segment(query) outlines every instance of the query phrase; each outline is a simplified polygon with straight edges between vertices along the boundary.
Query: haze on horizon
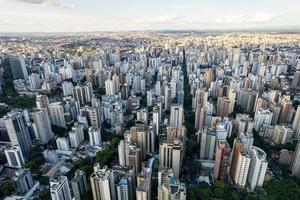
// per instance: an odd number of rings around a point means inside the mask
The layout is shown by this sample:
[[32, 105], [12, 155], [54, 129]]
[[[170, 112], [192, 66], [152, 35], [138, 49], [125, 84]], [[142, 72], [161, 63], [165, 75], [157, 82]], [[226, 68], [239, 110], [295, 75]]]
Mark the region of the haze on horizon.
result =
[[249, 1], [233, 0], [163, 0], [154, 0], [150, 1], [140, 0], [112, 0], [108, 1], [100, 0], [90, 0], [86, 1], [82, 0], [0, 0], [0, 32], [67, 32], [112, 31], [151, 30], [206, 30], [215, 29], [219, 30], [224, 29], [253, 29], [267, 27], [300, 27], [300, 12], [298, 12], [300, 5], [300, 0], [253, 0]]

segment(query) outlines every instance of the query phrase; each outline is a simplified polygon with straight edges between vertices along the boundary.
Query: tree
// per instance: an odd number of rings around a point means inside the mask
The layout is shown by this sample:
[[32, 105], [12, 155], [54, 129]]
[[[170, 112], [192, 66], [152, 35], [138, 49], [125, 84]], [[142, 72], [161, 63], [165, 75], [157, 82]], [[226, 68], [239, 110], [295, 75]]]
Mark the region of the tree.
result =
[[14, 186], [12, 181], [10, 180], [6, 180], [8, 181], [5, 181], [1, 184], [0, 189], [0, 194], [1, 194], [0, 196], [4, 196], [2, 197], [10, 195], [14, 190]]
[[102, 165], [100, 166], [108, 165], [106, 166], [111, 166], [114, 159], [117, 155], [117, 152], [115, 148], [107, 148], [109, 149], [105, 149], [97, 153], [96, 157], [97, 161]]

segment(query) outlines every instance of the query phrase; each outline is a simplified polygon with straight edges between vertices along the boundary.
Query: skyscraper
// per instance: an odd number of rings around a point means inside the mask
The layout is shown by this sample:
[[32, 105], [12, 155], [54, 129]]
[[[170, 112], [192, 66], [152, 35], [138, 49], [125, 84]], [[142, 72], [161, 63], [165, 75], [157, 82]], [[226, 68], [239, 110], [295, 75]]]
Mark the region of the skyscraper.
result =
[[15, 176], [14, 176], [12, 180], [13, 180], [14, 187], [17, 194], [22, 195], [26, 193], [32, 188], [34, 184], [32, 179], [31, 172], [29, 170], [25, 169], [20, 169], [22, 170], [17, 171]]
[[45, 95], [37, 95], [36, 98], [36, 103], [37, 109], [41, 109], [44, 108], [48, 109], [49, 105], [49, 100], [47, 96]]
[[292, 128], [294, 132], [294, 137], [298, 139], [300, 139], [300, 106], [298, 106], [297, 109], [294, 119], [292, 126]]
[[82, 124], [76, 122], [72, 128], [73, 129], [69, 132], [69, 136], [72, 149], [73, 148], [77, 148], [80, 144], [80, 143], [84, 141], [84, 137], [83, 126]]
[[289, 121], [289, 117], [291, 113], [292, 109], [292, 103], [291, 101], [287, 99], [283, 99], [281, 102], [281, 108], [279, 117], [279, 121], [277, 122], [282, 123], [288, 123]]
[[184, 156], [183, 153], [182, 143], [179, 141], [175, 140], [174, 142], [163, 142], [160, 144], [159, 153], [159, 158], [160, 156], [159, 162], [160, 160], [159, 165], [161, 167], [165, 167], [172, 168], [174, 172], [174, 174], [178, 179], [180, 176], [180, 174], [183, 156]]
[[256, 186], [258, 186], [262, 187], [262, 186], [264, 182], [265, 176], [267, 169], [268, 163], [266, 159], [266, 153], [261, 149], [257, 147], [253, 146], [252, 146], [249, 151], [249, 154], [251, 158], [251, 160], [249, 168], [248, 176], [247, 180], [249, 184], [251, 189], [254, 190]]
[[214, 168], [214, 177], [215, 179], [226, 180], [227, 176], [227, 172], [230, 165], [230, 147], [227, 141], [218, 141], [216, 147], [215, 159]]
[[198, 140], [200, 144], [200, 153], [199, 158], [202, 159], [207, 159], [212, 160], [213, 158], [216, 142], [216, 136], [215, 132], [211, 129], [203, 128], [204, 129], [200, 129], [197, 134], [198, 134]]
[[29, 133], [28, 128], [23, 112], [20, 110], [14, 110], [10, 112], [4, 117], [5, 126], [7, 130], [10, 140], [12, 146], [16, 145], [20, 146], [22, 152], [25, 159], [27, 159], [32, 149], [32, 145]]
[[231, 178], [235, 185], [239, 186], [240, 187], [244, 187], [246, 183], [251, 159], [247, 152], [247, 150], [244, 146], [244, 144], [241, 140], [240, 138], [236, 138], [234, 141], [232, 153], [232, 158], [231, 163], [230, 174]]
[[259, 110], [255, 113], [254, 122], [254, 129], [257, 131], [259, 131], [263, 124], [270, 125], [272, 121], [273, 113], [268, 110], [261, 109], [257, 109]]
[[94, 127], [90, 127], [88, 131], [90, 144], [92, 146], [100, 146], [101, 144], [101, 132], [99, 128]]
[[49, 117], [48, 112], [46, 108], [40, 108], [42, 109], [37, 109], [33, 111], [33, 115], [34, 123], [36, 127], [37, 133], [38, 138], [41, 144], [45, 144], [49, 142], [54, 136], [51, 126]]
[[225, 97], [220, 97], [218, 98], [217, 107], [217, 115], [221, 117], [222, 118], [227, 117], [229, 115], [230, 111], [230, 104], [231, 104], [230, 100]]
[[18, 56], [10, 57], [9, 59], [10, 65], [13, 73], [14, 79], [27, 79], [28, 77], [28, 73], [26, 67], [25, 59], [23, 55], [16, 55]]
[[300, 177], [300, 140], [298, 140], [294, 155], [294, 158], [291, 169], [292, 173], [293, 177], [294, 176]]
[[111, 170], [108, 170], [104, 168], [105, 169], [102, 169], [93, 173], [90, 177], [91, 186], [92, 190], [93, 198], [95, 200], [115, 200], [116, 198], [115, 187], [114, 185], [113, 174]]
[[80, 200], [82, 196], [88, 192], [89, 188], [87, 181], [85, 172], [78, 169], [77, 169], [75, 173], [75, 177], [71, 180], [71, 184], [73, 193], [75, 200]]
[[55, 179], [51, 178], [50, 181], [50, 189], [51, 199], [54, 200], [72, 200], [70, 190], [67, 177], [66, 176], [62, 176]]
[[23, 156], [23, 154], [20, 147], [18, 146], [14, 146], [9, 149], [4, 150], [6, 158], [10, 167], [14, 167], [21, 168], [24, 163], [25, 165], [25, 160]]
[[48, 111], [49, 111], [50, 121], [52, 125], [55, 125], [61, 127], [66, 128], [66, 123], [65, 116], [64, 107], [62, 103], [63, 102], [56, 102], [49, 104]]
[[177, 127], [179, 127], [183, 125], [183, 106], [181, 105], [172, 105], [171, 107], [170, 122], [170, 126]]

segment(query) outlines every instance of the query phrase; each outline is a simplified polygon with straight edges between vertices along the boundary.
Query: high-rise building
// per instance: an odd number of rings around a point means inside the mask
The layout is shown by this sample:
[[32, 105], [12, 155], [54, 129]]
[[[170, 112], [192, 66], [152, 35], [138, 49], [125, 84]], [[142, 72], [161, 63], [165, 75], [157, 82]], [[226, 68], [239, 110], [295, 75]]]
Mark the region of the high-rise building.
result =
[[160, 125], [160, 117], [159, 108], [158, 106], [154, 106], [153, 109], [152, 114], [153, 122], [156, 126], [156, 135], [159, 135]]
[[94, 127], [90, 127], [88, 131], [89, 135], [89, 139], [91, 147], [92, 146], [100, 146], [101, 144], [101, 130], [98, 128]]
[[45, 144], [49, 142], [54, 136], [53, 132], [52, 131], [51, 125], [47, 109], [45, 108], [40, 108], [42, 109], [37, 109], [33, 111], [33, 115], [34, 123], [35, 124], [38, 138], [41, 144]]
[[112, 171], [104, 168], [93, 173], [90, 177], [91, 187], [92, 189], [93, 199], [105, 200], [112, 200], [116, 199], [115, 185], [114, 184], [113, 175]]
[[247, 150], [244, 146], [244, 144], [241, 140], [240, 138], [236, 138], [234, 141], [232, 153], [232, 158], [231, 162], [230, 175], [232, 180], [234, 184], [240, 187], [244, 187], [246, 183], [249, 168], [251, 159], [247, 152]]
[[291, 86], [291, 88], [296, 90], [300, 90], [300, 72], [295, 72], [294, 77], [293, 75], [293, 80]]
[[183, 110], [183, 106], [181, 105], [172, 105], [171, 107], [170, 122], [170, 126], [177, 127], [179, 127], [183, 125], [183, 113], [184, 115]]
[[152, 182], [151, 181], [152, 173], [152, 169], [150, 168], [143, 168], [143, 169], [139, 175], [138, 173], [137, 180], [136, 196], [136, 200], [150, 200], [151, 198], [151, 186]]
[[167, 184], [171, 183], [174, 180], [172, 179], [176, 179], [175, 175], [174, 174], [173, 169], [166, 167], [162, 167], [164, 168], [159, 168], [158, 171], [158, 187], [162, 186], [161, 185], [166, 183]]
[[227, 141], [218, 141], [216, 147], [215, 159], [214, 168], [214, 178], [216, 179], [225, 180], [227, 177], [228, 167], [229, 169], [230, 163], [230, 147]]
[[254, 120], [249, 115], [245, 114], [237, 114], [236, 116], [234, 128], [237, 135], [238, 135], [243, 132], [252, 133], [252, 132], [254, 125]]
[[291, 141], [293, 136], [293, 130], [289, 127], [282, 125], [276, 125], [274, 129], [274, 131], [272, 137], [272, 141], [276, 144], [285, 144]]
[[166, 86], [164, 90], [164, 95], [165, 99], [164, 110], [170, 110], [171, 106], [172, 99], [171, 96], [171, 88], [168, 86]]
[[176, 140], [172, 142], [163, 142], [160, 144], [159, 153], [159, 157], [160, 157], [159, 161], [160, 161], [159, 165], [161, 168], [164, 167], [172, 168], [174, 172], [174, 174], [178, 179], [180, 176], [180, 174], [183, 156], [183, 151], [182, 142]]
[[294, 155], [294, 157], [291, 169], [292, 173], [293, 177], [294, 176], [300, 177], [300, 140], [298, 140]]
[[52, 125], [55, 125], [61, 127], [66, 128], [66, 123], [65, 116], [64, 107], [62, 103], [63, 102], [56, 102], [49, 104], [48, 111], [49, 111], [50, 121]]
[[140, 109], [142, 110], [138, 110], [136, 115], [137, 115], [136, 119], [138, 120], [136, 121], [141, 121], [145, 123], [148, 123], [148, 110], [146, 109]]
[[[113, 173], [115, 178], [115, 182], [118, 182], [117, 187], [117, 194], [118, 200], [133, 200], [135, 199], [136, 187], [136, 176], [134, 168], [130, 168], [120, 169], [119, 167], [115, 166], [113, 168]], [[117, 174], [120, 174], [120, 179], [119, 177], [116, 181], [116, 177], [119, 175]]]
[[69, 132], [69, 136], [71, 145], [72, 148], [76, 148], [79, 147], [80, 143], [84, 141], [84, 135], [83, 128], [84, 128], [82, 124], [76, 122], [72, 128], [73, 129]]
[[207, 159], [212, 160], [213, 158], [216, 142], [216, 136], [215, 132], [211, 129], [203, 128], [204, 129], [200, 129], [197, 134], [198, 134], [198, 140], [200, 144], [200, 154], [199, 158], [202, 159]]
[[148, 127], [147, 131], [146, 135], [147, 133], [147, 140], [146, 138], [147, 144], [147, 154], [150, 154], [155, 153], [156, 147], [156, 126], [152, 121]]
[[202, 108], [200, 104], [199, 103], [196, 107], [195, 114], [195, 129], [198, 130], [202, 128], [206, 125], [206, 121], [207, 115], [206, 117], [207, 112], [207, 108]]
[[40, 75], [35, 73], [31, 73], [33, 74], [30, 74], [29, 79], [29, 81], [31, 89], [36, 90], [36, 89], [40, 89], [41, 87]]
[[28, 78], [28, 74], [26, 66], [25, 59], [23, 55], [17, 55], [19, 56], [11, 57], [9, 58], [9, 62], [11, 67], [14, 79], [26, 79]]
[[218, 98], [217, 107], [217, 115], [221, 117], [222, 118], [227, 117], [229, 115], [230, 111], [230, 104], [231, 104], [230, 100], [225, 97], [220, 97]]
[[56, 139], [57, 149], [60, 150], [64, 151], [68, 151], [70, 150], [69, 143], [68, 139], [63, 137], [59, 137]]
[[229, 110], [229, 114], [231, 114], [234, 110], [235, 103], [236, 99], [236, 95], [237, 95], [235, 90], [233, 89], [229, 89], [228, 96], [229, 102], [230, 100]]
[[180, 183], [179, 181], [174, 181], [168, 184], [165, 183], [158, 187], [158, 200], [186, 200], [186, 187], [184, 183]]
[[289, 100], [284, 98], [281, 102], [281, 108], [279, 117], [279, 121], [277, 122], [282, 123], [287, 123], [289, 122], [289, 118], [292, 110], [292, 102]]
[[238, 134], [238, 136], [244, 144], [244, 146], [247, 150], [248, 152], [253, 145], [254, 141], [253, 133], [241, 132], [243, 133]]
[[73, 93], [73, 86], [72, 82], [69, 82], [67, 81], [62, 83], [63, 95], [63, 96], [67, 97], [65, 96], [71, 96]]
[[89, 191], [89, 187], [87, 181], [85, 172], [78, 169], [77, 169], [75, 173], [75, 177], [71, 180], [71, 185], [74, 197], [75, 200], [81, 200], [81, 197]]
[[300, 139], [300, 106], [298, 106], [297, 109], [294, 119], [292, 126], [292, 130], [293, 128], [295, 138]]
[[66, 176], [62, 176], [55, 179], [51, 178], [50, 181], [50, 189], [51, 199], [54, 200], [70, 200], [72, 199], [69, 186], [68, 180]]
[[249, 151], [249, 154], [251, 158], [251, 160], [249, 168], [248, 176], [247, 180], [249, 184], [251, 189], [254, 190], [256, 186], [262, 187], [262, 186], [264, 182], [265, 176], [267, 169], [268, 163], [266, 159], [266, 153], [261, 149], [257, 147], [253, 146], [252, 146]]
[[272, 121], [273, 113], [268, 110], [258, 109], [259, 110], [255, 113], [254, 122], [254, 129], [257, 131], [259, 131], [263, 124], [270, 125]]
[[47, 96], [45, 95], [37, 95], [36, 98], [36, 103], [37, 109], [41, 109], [44, 108], [48, 109], [49, 105], [49, 100]]
[[34, 184], [32, 178], [31, 172], [29, 170], [25, 169], [20, 169], [22, 170], [17, 171], [15, 176], [14, 176], [12, 180], [13, 180], [14, 187], [17, 194], [21, 195], [25, 194], [32, 188]]
[[4, 150], [6, 158], [10, 167], [14, 167], [21, 168], [24, 163], [25, 165], [25, 159], [24, 159], [22, 151], [20, 147], [18, 146], [14, 146], [9, 149]]
[[4, 118], [5, 127], [6, 127], [12, 147], [16, 145], [20, 146], [22, 152], [25, 159], [26, 160], [29, 156], [30, 153], [32, 149], [32, 145], [27, 124], [23, 112], [20, 110], [12, 110], [11, 112], [7, 113], [7, 114]]
[[196, 110], [194, 109], [198, 107], [196, 106], [200, 106], [200, 108], [204, 108], [206, 106], [208, 97], [208, 92], [202, 89], [198, 88], [195, 93], [195, 96], [193, 100], [193, 109]]

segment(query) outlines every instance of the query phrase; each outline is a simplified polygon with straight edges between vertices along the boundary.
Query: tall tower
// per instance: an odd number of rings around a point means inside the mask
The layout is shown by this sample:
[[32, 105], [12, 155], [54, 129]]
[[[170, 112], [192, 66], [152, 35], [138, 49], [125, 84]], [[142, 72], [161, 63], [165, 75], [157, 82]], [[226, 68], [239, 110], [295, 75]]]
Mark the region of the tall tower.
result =
[[10, 112], [4, 118], [5, 126], [7, 130], [10, 139], [11, 145], [15, 146], [16, 145], [20, 146], [22, 152], [25, 158], [27, 160], [32, 149], [32, 145], [29, 133], [28, 128], [23, 112], [20, 110], [14, 110]]
[[292, 175], [299, 177], [300, 177], [300, 141], [299, 139], [295, 150], [294, 158], [291, 170], [292, 171]]
[[72, 200], [70, 190], [67, 177], [66, 176], [62, 176], [55, 179], [50, 179], [50, 189], [51, 199], [54, 200]]
[[92, 189], [93, 199], [108, 200], [112, 200], [116, 199], [115, 187], [114, 185], [113, 174], [111, 170], [103, 169], [93, 173], [90, 177], [90, 180]]
[[295, 138], [300, 139], [300, 106], [298, 106], [294, 119], [292, 126], [292, 130], [293, 128]]
[[183, 125], [183, 106], [181, 105], [172, 105], [171, 107], [170, 122], [170, 126], [175, 127], [179, 127]]
[[54, 136], [51, 126], [49, 117], [48, 112], [46, 108], [40, 108], [42, 109], [38, 109], [34, 110], [33, 115], [34, 122], [36, 127], [38, 137], [41, 144], [45, 144], [49, 142]]
[[267, 169], [268, 163], [266, 159], [266, 153], [261, 149], [257, 147], [253, 146], [250, 149], [249, 154], [251, 158], [251, 161], [248, 174], [248, 178], [247, 179], [251, 189], [254, 190], [256, 186], [260, 186], [261, 187], [263, 185], [265, 176]]
[[214, 169], [214, 178], [216, 179], [225, 180], [227, 177], [227, 171], [230, 164], [229, 157], [230, 159], [230, 147], [227, 141], [218, 141], [216, 148], [215, 160]]
[[244, 143], [242, 142], [240, 138], [236, 138], [234, 141], [233, 147], [232, 160], [231, 164], [230, 175], [235, 185], [239, 186], [244, 187], [246, 183], [248, 172], [251, 159], [247, 152], [246, 148], [244, 147]]

